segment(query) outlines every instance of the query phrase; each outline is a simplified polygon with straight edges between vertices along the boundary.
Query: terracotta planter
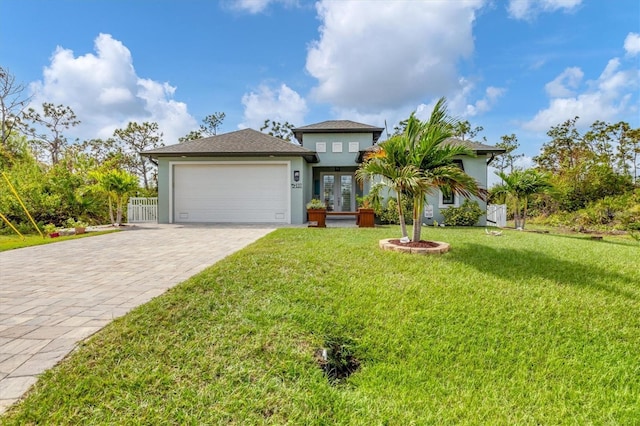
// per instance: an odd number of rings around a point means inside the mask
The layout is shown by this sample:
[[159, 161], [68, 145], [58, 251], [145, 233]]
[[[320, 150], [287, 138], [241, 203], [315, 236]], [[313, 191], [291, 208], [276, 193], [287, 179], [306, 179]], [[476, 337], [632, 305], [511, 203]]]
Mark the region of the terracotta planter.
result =
[[326, 209], [307, 209], [308, 217], [309, 227], [319, 227], [323, 228], [326, 227]]
[[83, 234], [86, 232], [86, 228], [84, 227], [75, 227], [75, 233], [76, 235]]
[[359, 212], [357, 223], [359, 227], [375, 227], [375, 216], [374, 209], [368, 208], [358, 208], [358, 214]]

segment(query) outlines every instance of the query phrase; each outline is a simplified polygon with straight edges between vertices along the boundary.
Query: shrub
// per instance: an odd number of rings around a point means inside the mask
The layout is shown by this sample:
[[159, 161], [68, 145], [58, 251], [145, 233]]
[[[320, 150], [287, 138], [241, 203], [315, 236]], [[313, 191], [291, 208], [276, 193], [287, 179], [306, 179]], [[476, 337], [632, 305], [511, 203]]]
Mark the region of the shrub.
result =
[[450, 207], [441, 211], [445, 219], [444, 224], [451, 226], [474, 226], [483, 214], [483, 212], [477, 202], [466, 199], [460, 207]]
[[[380, 213], [375, 213], [379, 216], [382, 223], [391, 224], [399, 224], [399, 216], [397, 206], [397, 202], [395, 198], [389, 198], [385, 207], [380, 210]], [[405, 217], [405, 224], [412, 224], [412, 214], [413, 204], [411, 200], [406, 197], [403, 197], [403, 210]]]

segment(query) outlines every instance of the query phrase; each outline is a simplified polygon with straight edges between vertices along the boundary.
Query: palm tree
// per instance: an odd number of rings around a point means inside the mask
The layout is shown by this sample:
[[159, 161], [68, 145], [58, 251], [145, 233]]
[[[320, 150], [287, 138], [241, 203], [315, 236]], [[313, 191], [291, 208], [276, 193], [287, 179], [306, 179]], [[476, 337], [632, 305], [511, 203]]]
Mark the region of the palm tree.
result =
[[413, 166], [408, 163], [408, 153], [405, 142], [401, 136], [395, 136], [378, 144], [378, 149], [369, 153], [364, 162], [356, 172], [356, 178], [361, 181], [367, 178], [380, 177], [383, 184], [393, 190], [396, 194], [400, 226], [401, 226], [402, 238], [408, 238], [408, 236], [404, 214], [402, 207], [402, 197], [409, 189], [417, 184], [420, 176], [419, 171]]
[[495, 172], [501, 178], [502, 183], [492, 188], [491, 192], [493, 197], [511, 200], [514, 204], [514, 224], [516, 229], [524, 229], [526, 222], [527, 208], [529, 199], [532, 195], [546, 192], [552, 188], [548, 175], [540, 172], [534, 169], [520, 170], [516, 169], [508, 175], [503, 172]]
[[[97, 182], [94, 189], [107, 195], [108, 197], [109, 214], [112, 225], [121, 224], [124, 205], [129, 195], [135, 191], [138, 187], [138, 182], [137, 177], [125, 171], [117, 169], [112, 169], [104, 172], [96, 171], [92, 173], [92, 176]], [[114, 221], [113, 206], [114, 201], [116, 205], [116, 218]]]
[[454, 158], [460, 156], [475, 156], [474, 152], [462, 144], [444, 143], [452, 136], [455, 120], [448, 116], [446, 108], [446, 102], [444, 98], [440, 98], [436, 104], [428, 120], [422, 123], [412, 114], [409, 119], [406, 129], [415, 128], [407, 139], [409, 143], [410, 163], [420, 170], [421, 177], [417, 185], [413, 187], [412, 195], [414, 200], [413, 223], [413, 241], [420, 241], [421, 237], [422, 222], [421, 218], [427, 196], [439, 190], [466, 197], [476, 196], [484, 199], [486, 191], [480, 187], [477, 181], [466, 173], [453, 162]]
[[395, 191], [398, 201], [398, 207], [403, 238], [407, 236], [406, 227], [402, 210], [401, 195], [405, 194], [413, 197], [413, 241], [421, 241], [421, 217], [427, 196], [439, 189], [467, 197], [474, 195], [481, 197], [487, 192], [480, 188], [477, 181], [468, 175], [453, 162], [454, 158], [461, 155], [474, 155], [471, 151], [463, 145], [443, 143], [452, 136], [453, 120], [447, 115], [445, 98], [440, 98], [436, 104], [430, 117], [426, 122], [421, 122], [412, 112], [401, 133], [380, 144], [378, 150], [371, 153], [357, 172], [357, 177], [361, 179], [377, 175], [382, 177], [384, 183]]

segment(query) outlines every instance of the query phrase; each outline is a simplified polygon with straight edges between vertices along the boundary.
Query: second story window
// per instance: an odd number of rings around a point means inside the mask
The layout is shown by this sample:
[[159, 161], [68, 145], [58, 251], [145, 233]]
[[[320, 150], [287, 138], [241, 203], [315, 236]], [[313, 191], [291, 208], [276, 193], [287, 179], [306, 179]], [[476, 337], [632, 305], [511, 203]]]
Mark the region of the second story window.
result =
[[332, 145], [332, 152], [336, 153], [340, 153], [343, 152], [342, 142], [333, 142]]

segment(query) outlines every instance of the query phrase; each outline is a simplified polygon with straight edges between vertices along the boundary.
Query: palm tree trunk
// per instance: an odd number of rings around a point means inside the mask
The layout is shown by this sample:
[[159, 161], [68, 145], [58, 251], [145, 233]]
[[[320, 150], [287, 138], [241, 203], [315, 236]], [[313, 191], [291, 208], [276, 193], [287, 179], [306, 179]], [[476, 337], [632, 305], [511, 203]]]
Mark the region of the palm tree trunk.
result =
[[418, 196], [414, 197], [413, 216], [413, 241], [420, 241], [421, 239], [422, 218], [421, 217], [423, 209], [425, 196], [424, 194], [420, 193]]
[[403, 212], [402, 203], [402, 199], [400, 191], [397, 191], [397, 200], [398, 206], [399, 220], [402, 234], [402, 238], [408, 238], [407, 228], [406, 227], [405, 218]]
[[108, 198], [109, 215], [111, 223], [111, 225], [113, 225], [115, 224], [114, 217], [113, 208], [113, 204], [111, 195], [109, 195]]
[[119, 226], [121, 224], [122, 216], [122, 198], [123, 197], [119, 196], [117, 202], [117, 222]]

